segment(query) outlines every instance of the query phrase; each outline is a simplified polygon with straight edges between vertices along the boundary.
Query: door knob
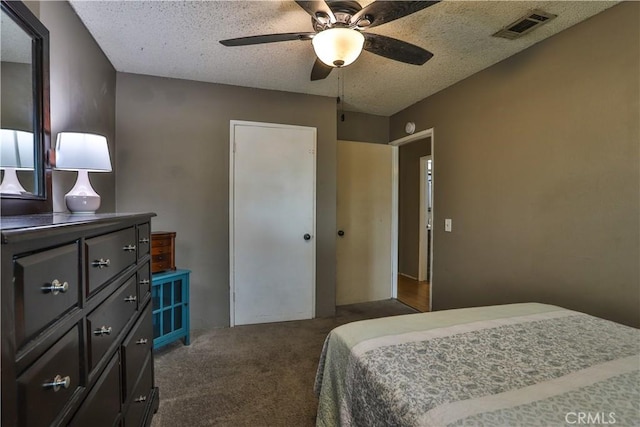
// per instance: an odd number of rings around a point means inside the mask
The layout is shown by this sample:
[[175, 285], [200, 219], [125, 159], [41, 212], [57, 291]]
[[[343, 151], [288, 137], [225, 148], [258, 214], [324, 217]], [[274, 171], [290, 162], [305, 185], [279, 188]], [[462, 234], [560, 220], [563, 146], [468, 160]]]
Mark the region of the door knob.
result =
[[311, 239], [311, 235], [307, 233], [303, 235], [304, 239], [305, 240], [307, 241]]
[[338, 230], [338, 234], [337, 232], [338, 236], [342, 237], [343, 235], [344, 237], [345, 232], [342, 230]]

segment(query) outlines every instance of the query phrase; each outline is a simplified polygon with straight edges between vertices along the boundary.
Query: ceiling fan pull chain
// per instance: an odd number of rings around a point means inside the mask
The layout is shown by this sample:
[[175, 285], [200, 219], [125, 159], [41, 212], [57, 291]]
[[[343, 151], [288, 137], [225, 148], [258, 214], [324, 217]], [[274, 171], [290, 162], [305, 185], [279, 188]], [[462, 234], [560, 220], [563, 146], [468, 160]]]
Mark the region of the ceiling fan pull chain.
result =
[[342, 84], [342, 90], [341, 101], [342, 99], [341, 106], [341, 121], [344, 122], [345, 120], [344, 106], [346, 101], [345, 96], [344, 88], [345, 80], [345, 72], [343, 68], [339, 68], [339, 74], [341, 78], [341, 79], [339, 77], [339, 85], [340, 83], [340, 79]]
[[342, 101], [341, 97], [340, 88], [340, 82], [341, 80], [340, 73], [338, 73], [337, 82], [337, 103], [340, 109], [340, 105]]

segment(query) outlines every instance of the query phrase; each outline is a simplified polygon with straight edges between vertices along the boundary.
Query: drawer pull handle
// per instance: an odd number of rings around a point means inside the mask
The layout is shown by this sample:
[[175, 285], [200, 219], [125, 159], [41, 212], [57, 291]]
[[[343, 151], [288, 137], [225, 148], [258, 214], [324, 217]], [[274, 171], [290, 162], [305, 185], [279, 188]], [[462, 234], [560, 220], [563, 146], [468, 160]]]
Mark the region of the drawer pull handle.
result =
[[148, 238], [141, 238], [139, 241], [140, 244], [148, 244], [150, 241], [150, 239]]
[[126, 245], [128, 246], [124, 246], [123, 249], [126, 252], [132, 252], [136, 250], [136, 246], [134, 245]]
[[54, 295], [57, 295], [59, 293], [64, 293], [68, 291], [69, 285], [66, 281], [62, 283], [57, 279], [54, 279], [49, 286], [44, 286], [41, 288], [43, 292], [50, 292]]
[[150, 280], [148, 279], [141, 279], [139, 282], [140, 285], [146, 285], [150, 284]]
[[104, 268], [109, 267], [110, 263], [110, 259], [103, 259], [101, 258], [98, 260], [93, 261], [92, 265], [100, 269]]
[[94, 333], [95, 335], [99, 336], [106, 335], [110, 335], [112, 331], [112, 327], [109, 327], [103, 326], [100, 328], [95, 330]]
[[141, 396], [143, 395], [139, 396], [139, 397], [134, 399], [134, 402], [138, 403], [145, 402], [147, 398], [146, 396]]
[[132, 295], [125, 297], [124, 300], [126, 302], [134, 302], [138, 299], [137, 298], [136, 296], [130, 296]]
[[43, 384], [43, 387], [48, 388], [52, 388], [54, 392], [55, 392], [59, 391], [62, 387], [67, 388], [70, 386], [71, 380], [69, 376], [61, 377], [60, 375], [56, 375], [53, 380], [52, 382], [47, 383]]
[[137, 341], [136, 340], [136, 345], [143, 345], [147, 344], [148, 340], [149, 339], [144, 338], [142, 338]]

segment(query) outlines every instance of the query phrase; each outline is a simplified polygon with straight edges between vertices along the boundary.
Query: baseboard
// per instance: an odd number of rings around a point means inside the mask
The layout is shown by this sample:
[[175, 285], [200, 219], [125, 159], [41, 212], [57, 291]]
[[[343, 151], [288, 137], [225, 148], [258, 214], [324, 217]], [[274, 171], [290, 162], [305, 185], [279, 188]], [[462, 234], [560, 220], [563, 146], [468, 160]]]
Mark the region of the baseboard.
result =
[[399, 276], [402, 276], [413, 280], [418, 281], [417, 277], [412, 276], [404, 273], [398, 273]]

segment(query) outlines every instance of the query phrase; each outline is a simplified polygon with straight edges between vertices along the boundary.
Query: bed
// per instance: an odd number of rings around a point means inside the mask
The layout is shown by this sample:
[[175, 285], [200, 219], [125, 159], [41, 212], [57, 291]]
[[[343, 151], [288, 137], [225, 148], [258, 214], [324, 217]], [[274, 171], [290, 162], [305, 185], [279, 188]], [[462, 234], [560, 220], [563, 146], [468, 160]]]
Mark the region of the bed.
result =
[[578, 312], [546, 304], [525, 303], [421, 313], [355, 322], [335, 328], [326, 338], [316, 375], [315, 390], [318, 399], [317, 426], [485, 426], [610, 424], [636, 426], [640, 424], [640, 330]]

